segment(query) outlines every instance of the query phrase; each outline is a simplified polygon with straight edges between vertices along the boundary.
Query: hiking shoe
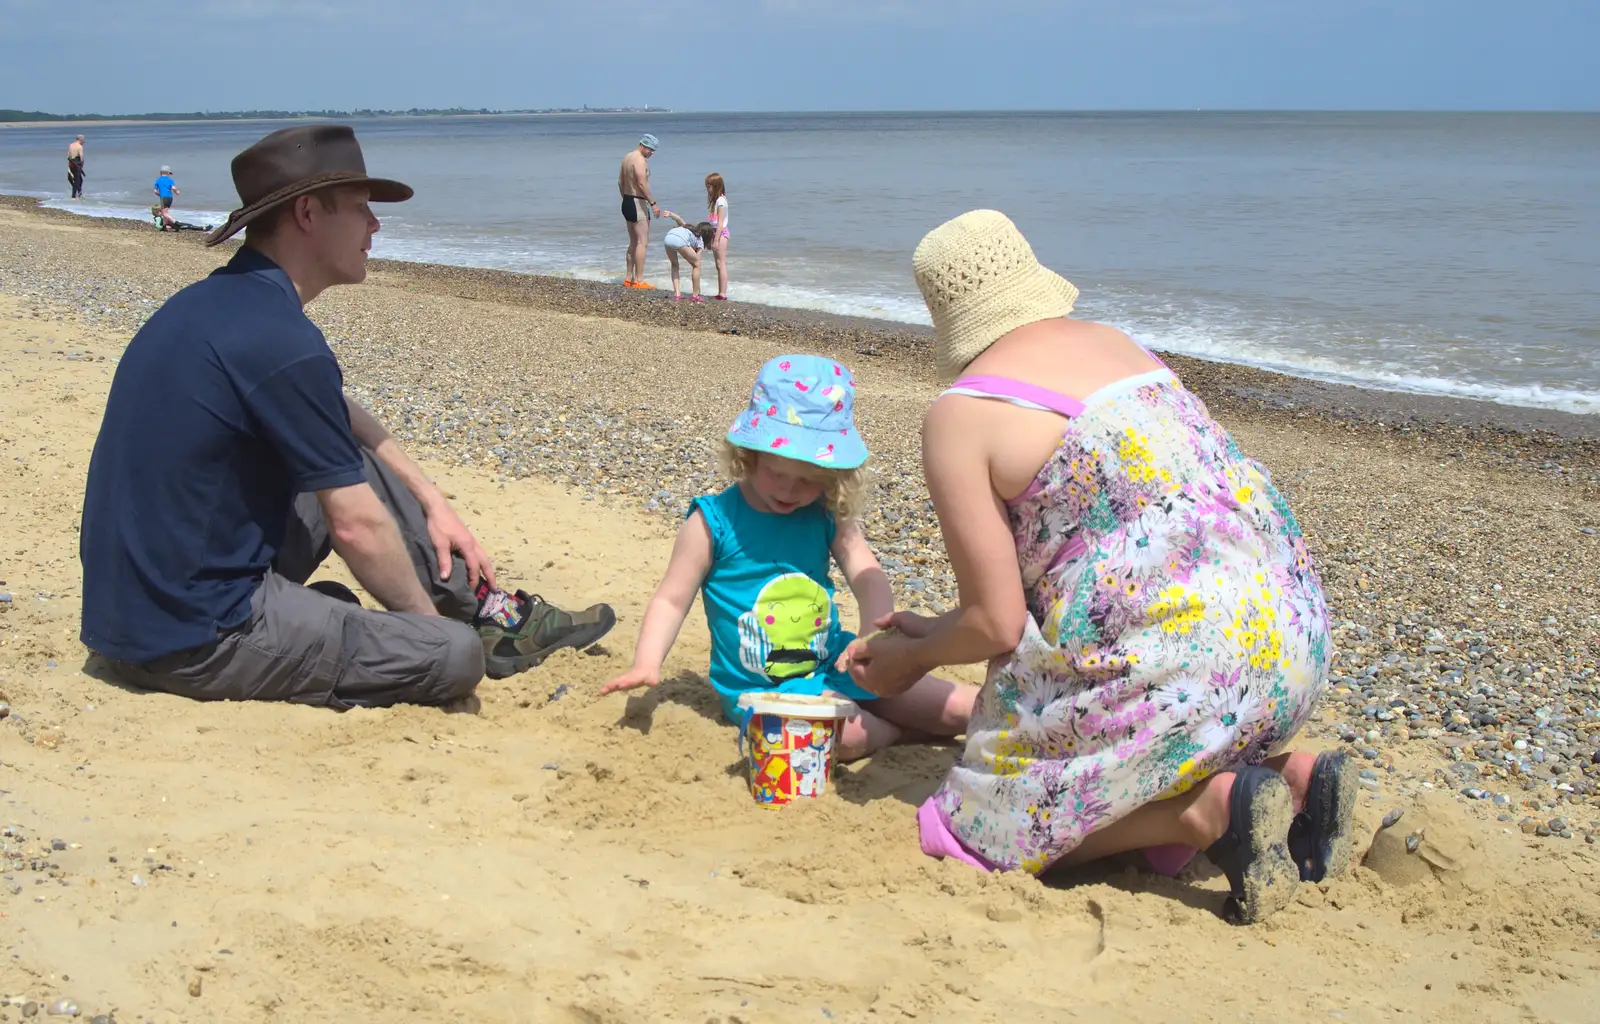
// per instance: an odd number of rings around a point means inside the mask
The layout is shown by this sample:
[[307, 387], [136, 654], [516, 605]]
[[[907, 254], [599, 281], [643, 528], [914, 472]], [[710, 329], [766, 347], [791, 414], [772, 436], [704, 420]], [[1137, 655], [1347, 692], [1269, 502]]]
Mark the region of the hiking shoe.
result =
[[564, 648], [584, 649], [596, 643], [612, 629], [615, 623], [614, 611], [606, 604], [598, 604], [573, 614], [546, 602], [539, 596], [518, 591], [516, 596], [522, 616], [517, 627], [509, 630], [493, 622], [479, 623], [478, 630], [484, 646], [486, 669], [489, 678], [504, 678], [538, 665], [554, 651]]

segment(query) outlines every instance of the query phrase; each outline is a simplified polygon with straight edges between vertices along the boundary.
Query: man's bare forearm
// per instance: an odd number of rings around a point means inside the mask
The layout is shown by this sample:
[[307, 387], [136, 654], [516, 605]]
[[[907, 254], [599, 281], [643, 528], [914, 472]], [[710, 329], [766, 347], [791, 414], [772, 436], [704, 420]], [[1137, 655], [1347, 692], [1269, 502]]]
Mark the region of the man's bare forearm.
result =
[[351, 420], [352, 431], [360, 443], [372, 451], [375, 457], [396, 475], [427, 512], [443, 497], [442, 493], [415, 462], [407, 455], [384, 426], [358, 402], [347, 395], [345, 399]]
[[437, 614], [419, 580], [396, 523], [386, 512], [383, 519], [332, 531], [334, 548], [363, 587], [388, 610], [430, 615]]

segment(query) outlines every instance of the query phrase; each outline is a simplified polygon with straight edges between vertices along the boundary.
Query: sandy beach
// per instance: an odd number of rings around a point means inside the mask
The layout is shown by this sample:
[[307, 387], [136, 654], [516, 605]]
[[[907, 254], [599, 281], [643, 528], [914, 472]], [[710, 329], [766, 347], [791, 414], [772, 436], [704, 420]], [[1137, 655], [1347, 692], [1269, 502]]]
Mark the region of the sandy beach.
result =
[[953, 746], [903, 747], [839, 771], [834, 793], [812, 805], [765, 811], [749, 799], [734, 739], [704, 681], [708, 640], [697, 608], [652, 694], [599, 698], [599, 685], [622, 669], [686, 501], [720, 485], [710, 453], [766, 357], [809, 349], [845, 360], [859, 381], [858, 417], [878, 474], [867, 531], [907, 607], [947, 608], [955, 593], [919, 475], [917, 421], [937, 389], [923, 335], [899, 326], [754, 307], [682, 308], [612, 286], [394, 263], [376, 263], [366, 285], [329, 292], [310, 309], [343, 364], [348, 385], [441, 481], [508, 581], [559, 602], [610, 601], [620, 625], [600, 647], [482, 687], [478, 713], [195, 703], [112, 685], [77, 640], [81, 580], [76, 530], [87, 463], [118, 356], [137, 327], [168, 295], [228, 259], [189, 236], [40, 210], [8, 197], [0, 208], [0, 680], [10, 716], [0, 723], [1, 1022], [68, 997], [84, 1016], [128, 1022], [517, 1021], [595, 1022], [938, 1021], [1594, 1021], [1600, 984], [1600, 422], [1582, 417], [1319, 385], [1238, 367], [1172, 360], [1249, 453], [1267, 464], [1303, 524], [1337, 620], [1335, 682], [1303, 745], [1348, 748], [1363, 762], [1358, 868], [1341, 880], [1301, 887], [1296, 903], [1258, 928], [1232, 928], [1218, 917], [1225, 885], [1202, 860], [1172, 881], [1119, 862], [1044, 878], [987, 875], [919, 853], [913, 813], [957, 754]]

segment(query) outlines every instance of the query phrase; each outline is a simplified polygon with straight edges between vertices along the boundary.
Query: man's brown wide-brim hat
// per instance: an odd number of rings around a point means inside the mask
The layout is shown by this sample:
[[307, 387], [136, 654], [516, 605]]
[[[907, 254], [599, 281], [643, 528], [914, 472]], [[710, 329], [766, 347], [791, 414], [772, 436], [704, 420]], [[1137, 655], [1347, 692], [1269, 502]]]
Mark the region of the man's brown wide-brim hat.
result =
[[232, 176], [243, 206], [231, 212], [226, 222], [207, 237], [206, 245], [213, 246], [230, 237], [258, 217], [294, 198], [320, 189], [343, 185], [363, 185], [369, 189], [371, 202], [401, 202], [413, 197], [413, 189], [399, 181], [368, 176], [359, 143], [351, 126], [320, 124], [285, 128], [269, 134], [236, 156], [232, 162]]

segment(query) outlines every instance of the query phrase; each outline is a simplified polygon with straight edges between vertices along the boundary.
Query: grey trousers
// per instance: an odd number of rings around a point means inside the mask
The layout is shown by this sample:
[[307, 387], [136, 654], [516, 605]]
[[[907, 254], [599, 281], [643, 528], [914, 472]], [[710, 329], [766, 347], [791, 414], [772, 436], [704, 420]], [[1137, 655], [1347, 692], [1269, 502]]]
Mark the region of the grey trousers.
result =
[[132, 685], [202, 700], [276, 700], [337, 707], [442, 704], [471, 694], [484, 674], [483, 642], [469, 624], [478, 607], [462, 559], [455, 557], [449, 581], [439, 581], [436, 555], [419, 502], [390, 471], [364, 450], [368, 482], [394, 516], [417, 573], [440, 617], [372, 611], [303, 586], [333, 548], [316, 494], [300, 494], [290, 515], [285, 543], [252, 598], [251, 615], [242, 626], [201, 647], [168, 655], [141, 665], [113, 661], [118, 676]]

